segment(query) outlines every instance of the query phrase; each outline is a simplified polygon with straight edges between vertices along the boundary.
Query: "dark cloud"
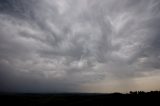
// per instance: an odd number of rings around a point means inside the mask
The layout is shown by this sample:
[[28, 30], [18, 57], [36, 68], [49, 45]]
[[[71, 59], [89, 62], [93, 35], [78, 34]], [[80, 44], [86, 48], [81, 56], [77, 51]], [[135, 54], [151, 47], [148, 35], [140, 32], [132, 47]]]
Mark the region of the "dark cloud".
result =
[[[129, 90], [131, 86], [130, 85], [132, 82], [136, 89], [144, 88], [138, 84], [146, 79], [148, 80], [149, 76], [155, 77], [159, 75], [160, 63], [159, 47], [160, 43], [159, 31], [160, 23], [160, 14], [159, 10], [160, 4], [159, 0], [124, 0], [120, 1], [116, 0], [100, 0], [102, 1], [94, 0], [91, 1], [87, 0], [37, 0], [1, 0], [0, 5], [0, 79], [1, 91], [35, 92], [67, 92], [82, 91], [80, 92], [88, 91], [93, 85], [96, 85], [94, 90], [96, 91], [97, 87], [104, 87], [105, 84], [115, 91], [117, 86], [121, 89], [125, 87]], [[85, 88], [88, 84], [90, 87]]]
[[34, 11], [32, 11], [33, 7], [32, 9], [33, 3], [36, 7], [36, 0], [30, 0], [26, 1], [20, 0], [1, 0], [0, 3], [0, 10], [1, 14], [5, 14], [13, 16], [19, 18], [23, 18], [27, 19], [28, 18], [32, 18], [33, 20], [34, 16]]

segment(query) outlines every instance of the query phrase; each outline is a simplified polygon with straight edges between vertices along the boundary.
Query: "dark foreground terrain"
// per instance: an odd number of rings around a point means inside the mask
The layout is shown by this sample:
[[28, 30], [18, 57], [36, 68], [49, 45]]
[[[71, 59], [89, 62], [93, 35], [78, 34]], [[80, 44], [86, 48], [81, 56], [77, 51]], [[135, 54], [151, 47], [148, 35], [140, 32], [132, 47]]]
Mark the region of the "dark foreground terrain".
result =
[[127, 94], [114, 93], [112, 94], [105, 94], [87, 93], [74, 93], [48, 94], [1, 94], [0, 97], [0, 106], [8, 106], [6, 105], [15, 106], [39, 106], [41, 105], [46, 106], [50, 105], [48, 106], [75, 106], [79, 105], [84, 106], [84, 105], [93, 106], [105, 106], [111, 104], [123, 104], [134, 105], [132, 104], [138, 105], [139, 103], [140, 102], [144, 104], [148, 104], [149, 103], [153, 105], [153, 104], [160, 105], [160, 92], [158, 91], [147, 92], [147, 93], [141, 91], [139, 92], [131, 92]]

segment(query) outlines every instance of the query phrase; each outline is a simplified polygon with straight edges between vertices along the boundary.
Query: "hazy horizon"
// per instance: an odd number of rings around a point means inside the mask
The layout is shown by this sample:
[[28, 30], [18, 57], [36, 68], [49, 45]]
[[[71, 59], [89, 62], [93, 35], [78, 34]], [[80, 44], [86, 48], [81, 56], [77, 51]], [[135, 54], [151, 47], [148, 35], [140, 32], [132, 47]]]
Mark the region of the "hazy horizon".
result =
[[160, 0], [0, 0], [0, 92], [70, 92], [86, 92], [99, 93], [122, 92], [136, 91], [143, 90], [141, 91], [160, 90], [160, 9]]

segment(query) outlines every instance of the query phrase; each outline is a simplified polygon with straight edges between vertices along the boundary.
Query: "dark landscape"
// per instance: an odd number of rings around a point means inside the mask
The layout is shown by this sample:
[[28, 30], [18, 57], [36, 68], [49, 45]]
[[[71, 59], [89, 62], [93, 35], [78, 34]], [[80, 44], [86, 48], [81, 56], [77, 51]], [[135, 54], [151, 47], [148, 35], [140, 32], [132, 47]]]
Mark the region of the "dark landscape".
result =
[[15, 94], [1, 94], [0, 97], [1, 103], [0, 101], [1, 106], [4, 105], [4, 106], [8, 105], [23, 106], [35, 106], [44, 105], [42, 106], [50, 105], [54, 106], [52, 105], [60, 106], [58, 105], [70, 106], [75, 105], [73, 106], [80, 105], [89, 105], [102, 106], [107, 105], [111, 103], [112, 104], [137, 104], [140, 102], [144, 104], [148, 103], [155, 104], [159, 103], [158, 97], [159, 99], [160, 95], [160, 91], [142, 92], [144, 91], [135, 91], [137, 92], [132, 92], [124, 94], [118, 93], [102, 94], [104, 93], [63, 93], [45, 94], [33, 94], [29, 93], [25, 94], [19, 94], [13, 93]]

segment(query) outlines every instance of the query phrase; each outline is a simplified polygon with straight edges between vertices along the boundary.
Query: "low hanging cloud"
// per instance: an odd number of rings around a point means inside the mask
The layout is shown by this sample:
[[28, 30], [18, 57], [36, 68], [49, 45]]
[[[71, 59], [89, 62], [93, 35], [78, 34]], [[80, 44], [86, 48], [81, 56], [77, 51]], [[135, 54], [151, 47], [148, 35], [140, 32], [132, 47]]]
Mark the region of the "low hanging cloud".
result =
[[[128, 86], [132, 84], [133, 89], [139, 86], [134, 80], [138, 79], [138, 81], [143, 82], [139, 79], [160, 75], [159, 71], [160, 69], [160, 39], [159, 35], [160, 19], [160, 1], [156, 0], [100, 0], [31, 0], [1, 0], [0, 4], [0, 77], [1, 91], [36, 92], [84, 92], [91, 89], [97, 92], [107, 92], [107, 87], [115, 91], [117, 90], [117, 85], [120, 89], [124, 88], [130, 90]], [[104, 88], [98, 91], [98, 86]], [[117, 81], [115, 85], [109, 84], [116, 81]], [[105, 90], [104, 86], [105, 83], [107, 85]], [[95, 84], [100, 83], [100, 86]], [[96, 89], [92, 88], [93, 85]], [[152, 87], [150, 88], [154, 89], [156, 88]]]

